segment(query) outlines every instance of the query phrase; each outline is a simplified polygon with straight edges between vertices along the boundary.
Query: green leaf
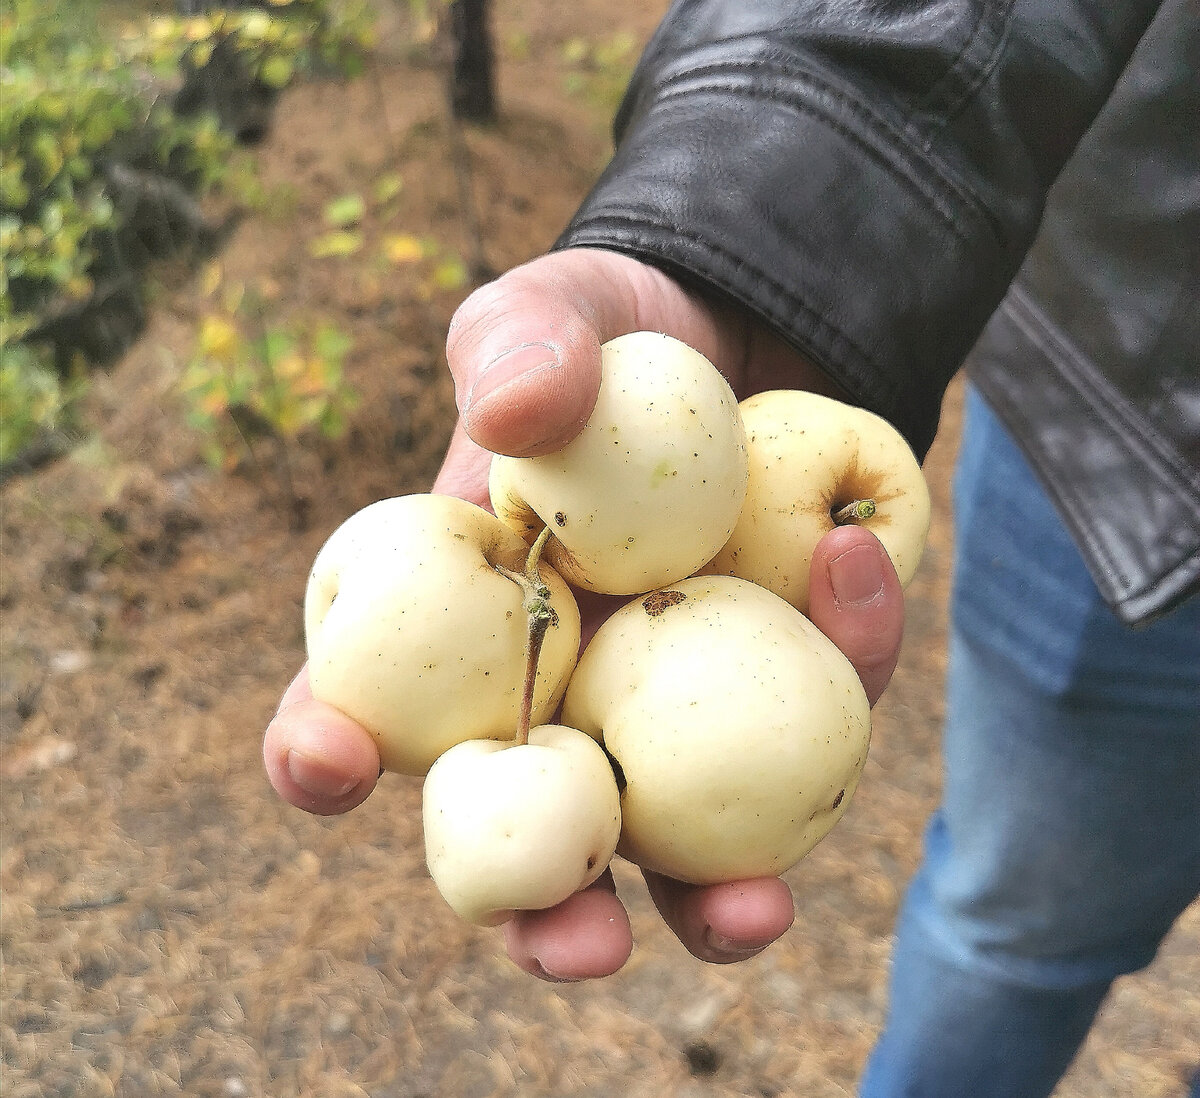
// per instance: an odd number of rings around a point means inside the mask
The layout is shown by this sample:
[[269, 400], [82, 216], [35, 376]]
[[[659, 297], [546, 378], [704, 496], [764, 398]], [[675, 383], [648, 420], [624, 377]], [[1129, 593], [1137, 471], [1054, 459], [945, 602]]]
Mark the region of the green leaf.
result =
[[263, 358], [269, 363], [275, 363], [294, 350], [295, 344], [293, 339], [285, 330], [273, 328], [264, 333], [261, 343], [261, 350]]
[[440, 261], [432, 273], [432, 283], [441, 291], [452, 291], [462, 289], [467, 283], [469, 279], [469, 273], [465, 264], [462, 259], [456, 256], [451, 256]]
[[258, 75], [261, 82], [271, 88], [280, 89], [286, 86], [291, 80], [294, 74], [294, 65], [290, 59], [281, 55], [275, 55], [267, 58], [263, 63]]
[[319, 357], [333, 364], [339, 363], [352, 346], [352, 340], [338, 328], [331, 324], [325, 324], [317, 332], [314, 339], [314, 350]]
[[376, 179], [373, 188], [373, 196], [376, 203], [381, 205], [390, 201], [398, 195], [403, 188], [403, 180], [399, 173], [385, 173]]
[[327, 204], [324, 210], [324, 221], [333, 228], [345, 228], [359, 224], [365, 213], [365, 203], [360, 194], [347, 194], [333, 200]]

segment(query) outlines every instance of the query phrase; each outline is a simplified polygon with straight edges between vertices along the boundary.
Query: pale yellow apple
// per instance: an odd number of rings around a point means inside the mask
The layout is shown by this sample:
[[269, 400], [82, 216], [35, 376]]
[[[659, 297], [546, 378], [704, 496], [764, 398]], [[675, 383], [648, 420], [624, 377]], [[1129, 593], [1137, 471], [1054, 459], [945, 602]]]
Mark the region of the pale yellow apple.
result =
[[643, 592], [685, 577], [700, 567], [727, 541], [740, 513], [746, 489], [747, 465], [745, 438], [735, 398], [726, 380], [704, 356], [669, 336], [640, 331], [614, 339], [602, 347], [601, 385], [596, 405], [582, 433], [556, 453], [530, 458], [497, 457], [492, 461], [490, 489], [494, 512], [530, 541], [547, 525], [552, 533], [545, 556], [570, 583], [589, 590], [618, 594]]
[[488, 927], [509, 920], [517, 910], [540, 910], [552, 907], [593, 882], [610, 863], [620, 831], [620, 807], [617, 783], [607, 757], [597, 742], [573, 728], [548, 725], [530, 730], [528, 743], [518, 746], [478, 740], [462, 742], [442, 755], [430, 769], [423, 786], [423, 819], [427, 864], [432, 878], [449, 906], [468, 921]]
[[931, 504], [926, 481], [910, 446], [890, 423], [869, 411], [809, 392], [782, 390], [761, 393], [742, 402], [739, 408], [747, 434], [749, 454], [749, 481], [744, 507], [731, 537], [702, 572], [739, 576], [769, 589], [803, 611], [808, 609], [810, 562], [817, 542], [835, 526], [835, 512], [854, 501], [873, 500], [874, 515], [854, 521], [876, 535], [888, 553], [904, 586], [911, 580], [921, 557], [930, 524]]
[[765, 589], [734, 577], [694, 577], [630, 602], [601, 627], [582, 655], [564, 698], [563, 721], [601, 740], [623, 774], [622, 831], [618, 852], [639, 865], [686, 882], [708, 884], [780, 873], [798, 861], [828, 832], [845, 811], [865, 763], [870, 735], [869, 702], [847, 658], [795, 608]]
[[[424, 774], [440, 754], [465, 739], [510, 739], [516, 731], [523, 695], [527, 622], [522, 587], [496, 569], [523, 572], [528, 548], [519, 536], [482, 508], [451, 496], [417, 494], [379, 501], [351, 516], [326, 542], [314, 562], [305, 597], [305, 626], [312, 693], [364, 725], [377, 742], [383, 768], [412, 775]], [[567, 585], [548, 565], [540, 566], [556, 617], [544, 638], [533, 701], [533, 722], [545, 721], [553, 714], [575, 663], [580, 635], [578, 608]]]

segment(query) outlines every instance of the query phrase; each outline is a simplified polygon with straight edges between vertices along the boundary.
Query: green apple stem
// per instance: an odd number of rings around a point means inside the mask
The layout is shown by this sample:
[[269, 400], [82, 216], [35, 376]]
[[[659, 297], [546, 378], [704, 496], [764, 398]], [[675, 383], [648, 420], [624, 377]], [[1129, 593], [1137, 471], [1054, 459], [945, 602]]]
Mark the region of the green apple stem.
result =
[[521, 707], [514, 744], [520, 746], [528, 742], [538, 663], [546, 632], [557, 616], [550, 604], [551, 590], [543, 581], [538, 566], [543, 549], [550, 535], [549, 527], [544, 527], [529, 552], [524, 573], [518, 573], [495, 564], [496, 570], [522, 587], [526, 596], [523, 608], [527, 615], [526, 665]]
[[840, 526], [867, 520], [874, 516], [877, 510], [875, 500], [869, 499], [856, 500], [833, 512], [832, 517], [835, 524]]

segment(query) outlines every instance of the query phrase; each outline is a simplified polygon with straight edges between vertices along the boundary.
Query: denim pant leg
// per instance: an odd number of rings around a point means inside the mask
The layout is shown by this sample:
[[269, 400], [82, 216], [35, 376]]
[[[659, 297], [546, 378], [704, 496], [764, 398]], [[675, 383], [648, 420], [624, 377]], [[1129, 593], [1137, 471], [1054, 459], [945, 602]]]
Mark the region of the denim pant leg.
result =
[[894, 951], [889, 1018], [864, 1075], [861, 1098], [1037, 1098], [1048, 1095], [1069, 1065], [1113, 979], [1148, 965], [1170, 926], [1200, 891], [1200, 597], [1144, 630], [1125, 629], [1104, 607], [1075, 548], [1014, 444], [977, 395], [971, 393], [956, 483], [957, 568], [953, 594], [942, 804], [927, 830], [924, 860], [903, 904]]

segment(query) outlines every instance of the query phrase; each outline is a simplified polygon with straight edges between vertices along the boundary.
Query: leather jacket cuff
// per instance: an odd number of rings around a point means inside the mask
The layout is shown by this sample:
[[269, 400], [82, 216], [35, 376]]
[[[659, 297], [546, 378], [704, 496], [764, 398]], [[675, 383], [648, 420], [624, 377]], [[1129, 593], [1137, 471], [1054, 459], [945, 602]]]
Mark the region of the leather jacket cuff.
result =
[[856, 401], [894, 422], [922, 457], [935, 434], [942, 392], [1015, 273], [1022, 248], [1005, 247], [1000, 229], [982, 205], [906, 135], [850, 92], [812, 74], [741, 64], [698, 66], [659, 84], [649, 107], [628, 126], [613, 160], [556, 245], [603, 247], [633, 256], [743, 305], [833, 378]]

